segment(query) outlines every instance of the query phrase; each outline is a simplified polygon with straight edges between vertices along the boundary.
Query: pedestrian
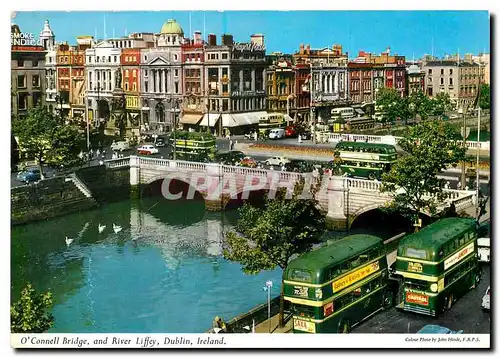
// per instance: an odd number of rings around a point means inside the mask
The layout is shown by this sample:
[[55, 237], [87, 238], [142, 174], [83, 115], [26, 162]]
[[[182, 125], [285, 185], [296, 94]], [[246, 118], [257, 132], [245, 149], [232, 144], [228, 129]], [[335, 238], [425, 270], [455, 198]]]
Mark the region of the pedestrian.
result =
[[102, 156], [104, 160], [105, 158], [105, 151], [103, 148], [102, 152]]
[[93, 150], [91, 147], [89, 152], [90, 154], [90, 159], [94, 158], [93, 157]]
[[231, 139], [229, 142], [229, 148], [231, 152], [233, 149], [233, 142]]
[[458, 180], [457, 186], [457, 190], [460, 190], [461, 186], [461, 182], [459, 181]]
[[99, 158], [101, 154], [101, 152], [99, 148], [96, 150], [96, 154], [97, 158]]
[[302, 143], [302, 138], [301, 134], [298, 134], [298, 143]]

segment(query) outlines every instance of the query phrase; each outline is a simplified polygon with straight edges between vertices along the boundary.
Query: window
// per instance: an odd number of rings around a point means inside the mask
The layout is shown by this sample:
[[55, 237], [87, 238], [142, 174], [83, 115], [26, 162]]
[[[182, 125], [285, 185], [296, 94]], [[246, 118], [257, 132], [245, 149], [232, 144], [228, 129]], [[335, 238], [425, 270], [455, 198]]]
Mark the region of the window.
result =
[[33, 60], [32, 63], [32, 67], [38, 67], [38, 61], [37, 60]]
[[33, 105], [34, 107], [38, 106], [41, 100], [41, 93], [39, 92], [34, 92], [33, 95]]
[[133, 72], [133, 77], [136, 78], [137, 76], [137, 70], [134, 69]]
[[144, 70], [144, 77], [147, 78], [148, 76], [148, 70]]
[[17, 60], [17, 66], [20, 67], [24, 67], [24, 60]]
[[125, 77], [129, 77], [129, 71], [127, 68], [125, 71]]
[[99, 62], [100, 58], [98, 55], [96, 58], [96, 62]]
[[228, 75], [228, 69], [226, 68], [222, 68], [222, 77], [227, 77]]
[[173, 58], [174, 56], [174, 61], [177, 61], [178, 60], [178, 56], [179, 55], [175, 54], [174, 54]]
[[444, 78], [440, 78], [440, 84], [443, 85], [444, 83]]
[[178, 93], [179, 87], [179, 86], [178, 82], [175, 82], [174, 85], [175, 88], [174, 89], [175, 93]]
[[147, 61], [147, 56], [145, 54], [144, 59], [144, 61]]
[[223, 102], [223, 106], [222, 110], [224, 111], [228, 111], [229, 103], [227, 99], [224, 99]]
[[222, 59], [228, 59], [228, 54], [227, 53], [223, 53], [222, 55]]
[[148, 92], [148, 83], [146, 80], [144, 83], [144, 91], [147, 92]]
[[453, 85], [453, 78], [449, 78], [449, 85]]
[[453, 69], [450, 69], [449, 71], [449, 75], [453, 75]]
[[25, 80], [25, 76], [23, 75], [18, 75], [17, 86], [19, 88], [25, 88], [26, 86]]
[[444, 75], [444, 69], [441, 69], [441, 75]]
[[223, 84], [222, 87], [222, 92], [224, 93], [228, 93], [228, 84]]
[[129, 83], [127, 82], [125, 82], [125, 90], [128, 91], [129, 87]]
[[18, 108], [19, 110], [23, 110], [27, 109], [27, 93], [19, 93], [18, 96]]
[[33, 75], [32, 78], [32, 86], [35, 87], [40, 87], [40, 79], [39, 75]]
[[177, 77], [178, 77], [178, 69], [174, 69], [174, 76]]
[[431, 75], [432, 75], [432, 69], [428, 69], [428, 74]]

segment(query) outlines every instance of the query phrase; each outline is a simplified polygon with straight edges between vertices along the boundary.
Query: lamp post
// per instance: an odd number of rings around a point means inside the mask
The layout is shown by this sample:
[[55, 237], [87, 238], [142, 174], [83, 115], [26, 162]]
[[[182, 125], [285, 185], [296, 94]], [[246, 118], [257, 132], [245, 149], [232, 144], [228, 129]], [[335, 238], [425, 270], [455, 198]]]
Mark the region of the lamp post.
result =
[[[461, 132], [463, 139], [463, 147], [466, 148], [466, 140], [468, 136], [466, 125], [465, 112], [462, 106], [458, 110], [458, 114], [462, 114], [463, 123], [462, 134]], [[464, 175], [466, 174], [465, 167], [465, 160], [462, 161], [461, 186], [465, 187], [466, 176]]]
[[268, 311], [268, 330], [270, 334], [271, 332], [271, 312], [270, 307], [271, 295], [271, 291], [273, 284], [273, 282], [269, 280], [270, 281], [266, 281], [266, 285], [267, 286], [263, 287], [264, 291], [267, 291], [267, 295]]
[[177, 128], [176, 113], [178, 109], [180, 113], [180, 106], [181, 100], [177, 98], [174, 98], [172, 94], [168, 93], [166, 94], [171, 96], [167, 98], [167, 102], [171, 104], [171, 114], [173, 121], [171, 120], [172, 124], [173, 144], [173, 160], [176, 160], [176, 126]]

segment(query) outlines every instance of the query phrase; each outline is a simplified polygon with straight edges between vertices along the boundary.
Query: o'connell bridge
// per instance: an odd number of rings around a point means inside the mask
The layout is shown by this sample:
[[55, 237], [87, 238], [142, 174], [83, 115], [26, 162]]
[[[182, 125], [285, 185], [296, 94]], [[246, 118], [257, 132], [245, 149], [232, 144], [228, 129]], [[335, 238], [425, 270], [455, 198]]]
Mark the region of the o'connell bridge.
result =
[[[308, 193], [312, 183], [320, 178], [314, 177], [312, 173], [297, 173], [223, 165], [215, 163], [202, 163], [134, 156], [106, 161], [105, 165], [110, 168], [130, 167], [130, 181], [131, 187], [142, 187], [160, 183], [162, 193], [167, 199], [192, 198], [197, 193], [203, 197], [206, 209], [212, 211], [220, 211], [225, 209], [227, 204], [231, 199], [242, 200], [248, 199], [250, 193], [258, 191], [268, 192], [271, 198], [278, 188], [287, 188], [291, 191], [297, 181], [301, 178], [305, 179], [304, 196]], [[392, 199], [390, 193], [380, 193], [381, 183], [375, 181], [323, 175], [321, 181], [321, 186], [316, 195], [321, 209], [325, 211], [331, 228], [344, 230], [353, 223], [358, 216], [371, 210], [375, 210], [388, 204]], [[475, 191], [445, 189], [446, 199], [436, 204], [438, 213], [453, 203], [457, 212], [464, 210], [476, 203]], [[184, 184], [182, 191], [172, 190], [173, 182]], [[431, 214], [424, 212], [427, 216]]]

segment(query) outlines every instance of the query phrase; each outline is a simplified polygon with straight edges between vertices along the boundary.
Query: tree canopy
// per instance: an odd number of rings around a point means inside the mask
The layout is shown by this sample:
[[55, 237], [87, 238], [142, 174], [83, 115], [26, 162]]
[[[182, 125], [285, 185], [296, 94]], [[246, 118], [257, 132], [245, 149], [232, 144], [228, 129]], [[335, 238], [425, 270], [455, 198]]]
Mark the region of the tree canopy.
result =
[[25, 118], [12, 121], [12, 131], [18, 139], [21, 154], [25, 157], [36, 160], [43, 175], [42, 168], [42, 164], [45, 164], [59, 167], [77, 165], [80, 161], [78, 155], [84, 147], [84, 136], [79, 131], [78, 127], [70, 124], [63, 124], [62, 119], [47, 110], [47, 108], [39, 106], [30, 110]]
[[[229, 232], [226, 237], [223, 254], [226, 259], [241, 263], [243, 272], [249, 274], [256, 274], [263, 270], [271, 270], [279, 267], [284, 270], [287, 266], [291, 257], [311, 250], [314, 244], [318, 243], [325, 230], [325, 223], [324, 216], [319, 210], [315, 199], [301, 199], [298, 195], [297, 187], [291, 198], [287, 198], [286, 191], [279, 190], [274, 199], [267, 198], [263, 208], [259, 208], [246, 204], [240, 209], [240, 216], [236, 226], [237, 232]], [[280, 317], [280, 323], [283, 323], [283, 289], [281, 286]]]
[[391, 193], [393, 200], [390, 205], [389, 209], [394, 210], [407, 217], [416, 218], [422, 210], [434, 214], [436, 210], [436, 204], [444, 199], [445, 194], [443, 190], [445, 181], [436, 177], [440, 172], [452, 165], [456, 165], [460, 161], [465, 159], [466, 150], [461, 143], [454, 140], [456, 136], [455, 129], [443, 121], [434, 120], [422, 122], [415, 126], [409, 128], [398, 142], [405, 154], [394, 164], [389, 172], [383, 174], [382, 179], [383, 184], [381, 190]]
[[43, 333], [49, 330], [54, 325], [54, 318], [49, 310], [52, 305], [52, 294], [49, 292], [41, 294], [38, 294], [29, 282], [26, 287], [22, 290], [20, 300], [13, 304], [10, 309], [11, 315], [11, 333]]
[[491, 100], [490, 86], [487, 84], [482, 84], [481, 86], [479, 100], [479, 105], [481, 109], [490, 109], [490, 98]]

